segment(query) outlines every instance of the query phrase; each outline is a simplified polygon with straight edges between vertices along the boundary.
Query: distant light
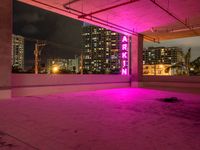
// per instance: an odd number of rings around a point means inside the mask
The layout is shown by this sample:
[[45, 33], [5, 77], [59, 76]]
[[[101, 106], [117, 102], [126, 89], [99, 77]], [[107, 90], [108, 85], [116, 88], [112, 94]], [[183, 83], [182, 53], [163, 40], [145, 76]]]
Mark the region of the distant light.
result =
[[57, 73], [59, 71], [59, 67], [57, 66], [53, 66], [52, 71], [53, 73]]
[[194, 68], [190, 68], [191, 71], [194, 71]]
[[159, 65], [160, 69], [161, 68], [165, 67], [163, 65]]

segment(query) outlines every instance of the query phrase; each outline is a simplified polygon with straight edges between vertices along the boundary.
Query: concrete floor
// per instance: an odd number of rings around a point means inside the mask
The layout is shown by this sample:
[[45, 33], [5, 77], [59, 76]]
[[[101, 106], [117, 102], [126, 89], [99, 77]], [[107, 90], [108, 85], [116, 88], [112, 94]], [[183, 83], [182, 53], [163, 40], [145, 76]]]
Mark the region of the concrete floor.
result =
[[[0, 150], [32, 150], [36, 149], [43, 150], [200, 150], [200, 95], [196, 94], [180, 93], [146, 89], [132, 88], [127, 89], [117, 89], [65, 94], [60, 94], [49, 96], [26, 97], [14, 98], [10, 100], [0, 101]], [[173, 103], [165, 103], [158, 98], [170, 97], [177, 96], [181, 101]]]

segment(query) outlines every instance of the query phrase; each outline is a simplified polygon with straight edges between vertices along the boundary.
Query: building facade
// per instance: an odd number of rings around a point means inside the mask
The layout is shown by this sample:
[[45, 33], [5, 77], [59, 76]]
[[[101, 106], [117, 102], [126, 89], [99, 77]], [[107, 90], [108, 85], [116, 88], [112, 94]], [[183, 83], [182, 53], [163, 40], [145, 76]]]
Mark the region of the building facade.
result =
[[118, 74], [120, 73], [121, 63], [120, 41], [122, 37], [122, 34], [103, 28], [91, 25], [84, 25], [82, 30], [83, 30], [82, 36], [83, 38], [83, 72], [86, 73], [103, 73], [101, 74], [108, 73]]
[[23, 36], [15, 35], [13, 33], [12, 38], [12, 66], [18, 68], [16, 69], [24, 70], [24, 45], [25, 41], [24, 43], [24, 38]]
[[143, 52], [143, 75], [181, 75], [185, 73], [186, 73], [185, 62], [184, 58], [184, 54], [181, 48], [175, 47], [149, 47], [148, 49], [144, 49]]

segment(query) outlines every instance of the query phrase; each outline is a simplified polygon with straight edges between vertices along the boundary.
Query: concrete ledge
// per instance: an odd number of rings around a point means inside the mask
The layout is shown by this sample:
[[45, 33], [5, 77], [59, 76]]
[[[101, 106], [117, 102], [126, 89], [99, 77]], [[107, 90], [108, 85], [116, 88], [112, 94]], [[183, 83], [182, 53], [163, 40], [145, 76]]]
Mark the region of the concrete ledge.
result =
[[147, 82], [174, 82], [178, 83], [176, 82], [192, 83], [200, 83], [200, 76], [142, 76], [142, 80], [140, 81]]
[[130, 87], [130, 77], [128, 76], [114, 75], [73, 75], [55, 74], [51, 75], [41, 74], [37, 75], [33, 74], [12, 74], [12, 96], [16, 97], [17, 96], [24, 96], [43, 95], [60, 93], [69, 92], [74, 92], [91, 90], [95, 90], [113, 88], [121, 88], [126, 87], [126, 88]]
[[191, 83], [185, 82], [187, 83], [177, 82], [140, 82], [138, 86], [138, 87], [145, 88], [156, 89], [163, 90], [172, 91], [176, 91], [188, 93], [193, 93], [200, 94], [200, 84], [198, 83]]
[[43, 86], [35, 87], [37, 86], [31, 87], [20, 87], [12, 88], [12, 97], [27, 96], [45, 95], [55, 94], [60, 93], [64, 93], [84, 91], [97, 90], [105, 89], [120, 88], [128, 88], [130, 87], [130, 83], [126, 82], [128, 83], [109, 83], [97, 84], [79, 85], [69, 85], [59, 86], [61, 85], [55, 86]]
[[131, 88], [139, 88], [140, 86], [140, 82], [133, 81], [132, 83], [131, 81]]
[[10, 99], [11, 97], [11, 90], [9, 89], [1, 89], [0, 92], [0, 100]]
[[51, 86], [55, 85], [57, 86], [62, 85], [60, 86], [67, 85], [71, 85], [88, 84], [92, 84], [94, 83], [98, 84], [117, 83], [121, 83], [130, 82], [130, 78], [129, 76], [115, 75], [82, 75], [66, 74], [68, 75], [62, 74], [37, 74], [39, 75], [31, 74], [12, 74], [12, 87], [22, 87], [37, 86], [35, 87], [42, 86]]

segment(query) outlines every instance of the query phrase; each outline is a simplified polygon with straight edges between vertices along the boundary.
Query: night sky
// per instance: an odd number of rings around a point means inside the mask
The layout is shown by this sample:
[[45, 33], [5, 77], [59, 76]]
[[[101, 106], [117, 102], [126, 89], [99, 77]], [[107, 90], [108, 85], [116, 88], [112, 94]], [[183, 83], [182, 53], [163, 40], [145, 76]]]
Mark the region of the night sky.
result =
[[[42, 55], [43, 61], [45, 62], [47, 58], [74, 58], [74, 55], [80, 55], [81, 49], [81, 32], [82, 22], [60, 15], [25, 4], [14, 0], [13, 3], [13, 33], [17, 35], [21, 35], [28, 38], [38, 39], [45, 40], [49, 43], [44, 48]], [[33, 65], [34, 56], [33, 54], [34, 46], [34, 42], [28, 41], [26, 39], [25, 46], [25, 66], [29, 66]]]

